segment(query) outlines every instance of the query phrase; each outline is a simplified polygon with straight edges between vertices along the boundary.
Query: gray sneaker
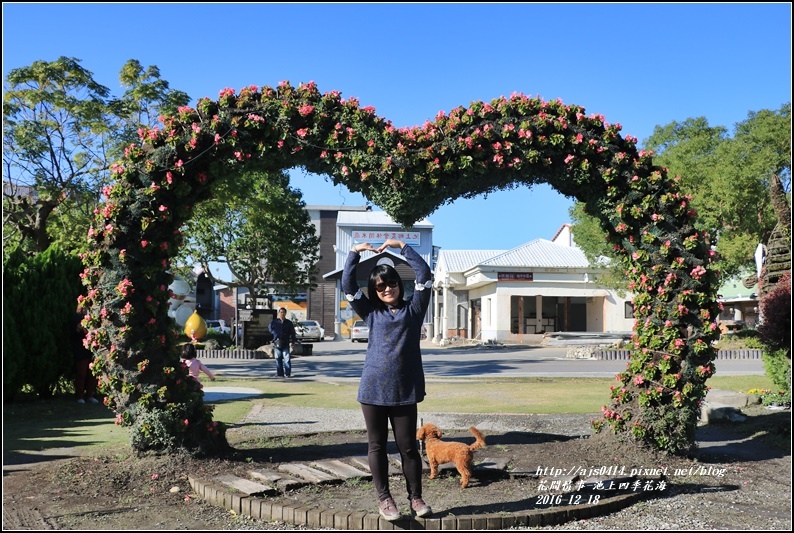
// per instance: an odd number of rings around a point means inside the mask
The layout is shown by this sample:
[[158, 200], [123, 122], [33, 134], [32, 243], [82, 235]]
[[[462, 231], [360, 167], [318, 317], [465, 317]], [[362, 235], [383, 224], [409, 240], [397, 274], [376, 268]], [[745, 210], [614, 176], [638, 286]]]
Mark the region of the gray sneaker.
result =
[[379, 503], [379, 512], [382, 517], [388, 521], [393, 521], [397, 520], [401, 518], [401, 514], [398, 509], [392, 497], [388, 497], [388, 498], [380, 502]]
[[425, 503], [422, 498], [412, 498], [410, 502], [412, 511], [416, 516], [420, 517], [424, 517], [432, 514], [432, 510], [430, 506]]

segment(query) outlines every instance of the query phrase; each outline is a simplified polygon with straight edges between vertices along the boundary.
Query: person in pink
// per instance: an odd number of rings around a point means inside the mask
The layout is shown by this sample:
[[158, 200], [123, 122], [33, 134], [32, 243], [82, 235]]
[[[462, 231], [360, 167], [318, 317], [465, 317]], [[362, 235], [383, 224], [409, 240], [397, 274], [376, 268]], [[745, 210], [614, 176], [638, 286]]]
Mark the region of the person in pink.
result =
[[211, 371], [198, 359], [196, 357], [196, 350], [195, 345], [186, 342], [182, 347], [181, 359], [187, 368], [190, 376], [196, 380], [199, 381], [200, 372], [204, 372], [209, 377], [211, 381], [215, 381], [215, 377]]

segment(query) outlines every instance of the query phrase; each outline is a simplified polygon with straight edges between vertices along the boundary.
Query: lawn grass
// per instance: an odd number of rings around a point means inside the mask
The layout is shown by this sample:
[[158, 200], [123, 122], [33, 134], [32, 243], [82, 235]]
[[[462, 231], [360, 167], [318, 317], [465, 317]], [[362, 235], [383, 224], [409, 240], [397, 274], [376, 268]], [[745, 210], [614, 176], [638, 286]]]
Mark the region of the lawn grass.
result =
[[[421, 406], [421, 411], [436, 412], [524, 414], [597, 413], [609, 400], [609, 386], [617, 383], [612, 378], [507, 378], [487, 379], [427, 380], [427, 397]], [[3, 405], [3, 451], [33, 452], [64, 447], [112, 447], [129, 445], [129, 430], [114, 425], [114, 414], [101, 404], [78, 404], [70, 397], [58, 397], [45, 400], [24, 400]], [[330, 379], [321, 381], [244, 379], [219, 377], [214, 384], [205, 383], [206, 387], [217, 386], [254, 388], [263, 391], [261, 396], [224, 401], [215, 403], [214, 420], [233, 424], [242, 420], [255, 404], [265, 402], [269, 405], [346, 409], [360, 409], [356, 399], [358, 383], [354, 381], [337, 382]], [[756, 388], [772, 388], [772, 382], [766, 376], [750, 375], [746, 376], [714, 376], [706, 383], [713, 388], [740, 391]]]
[[718, 374], [709, 379], [706, 384], [713, 389], [718, 389], [741, 392], [746, 392], [751, 389], [774, 389], [775, 387], [771, 379], [765, 375], [753, 375], [721, 376]]
[[77, 404], [72, 396], [47, 399], [24, 400], [3, 405], [3, 452], [39, 452], [43, 450], [79, 446], [83, 447], [100, 446], [129, 445], [129, 431], [114, 424], [115, 416], [108, 408], [101, 404]]

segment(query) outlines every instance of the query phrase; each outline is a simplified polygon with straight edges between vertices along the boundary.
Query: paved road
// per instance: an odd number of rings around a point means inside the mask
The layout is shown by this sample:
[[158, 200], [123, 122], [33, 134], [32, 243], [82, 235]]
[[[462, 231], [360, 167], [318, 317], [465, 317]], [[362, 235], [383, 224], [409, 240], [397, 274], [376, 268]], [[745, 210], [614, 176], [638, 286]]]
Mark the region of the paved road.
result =
[[[499, 346], [491, 348], [475, 346], [440, 347], [429, 341], [424, 341], [422, 347], [424, 371], [428, 380], [450, 378], [541, 377], [613, 377], [626, 368], [626, 360], [599, 360], [566, 358], [567, 347], [511, 346]], [[298, 356], [293, 359], [293, 374], [295, 378], [327, 378], [356, 380], [360, 377], [367, 345], [343, 339], [313, 343], [312, 356]], [[218, 371], [227, 376], [244, 377], [266, 377], [275, 374], [274, 360], [227, 359], [213, 358], [206, 361], [214, 371]], [[762, 360], [716, 360], [717, 375], [764, 375]]]

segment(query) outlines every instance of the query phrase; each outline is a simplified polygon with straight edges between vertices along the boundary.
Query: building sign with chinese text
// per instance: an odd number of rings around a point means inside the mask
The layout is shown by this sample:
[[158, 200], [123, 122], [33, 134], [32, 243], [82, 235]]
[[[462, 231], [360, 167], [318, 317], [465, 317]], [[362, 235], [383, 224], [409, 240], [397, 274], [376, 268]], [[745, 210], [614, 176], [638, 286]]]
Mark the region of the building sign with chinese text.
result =
[[533, 273], [511, 272], [498, 272], [498, 281], [533, 281]]
[[372, 230], [352, 230], [352, 240], [357, 243], [368, 242], [371, 244], [381, 244], [390, 239], [396, 239], [402, 241], [411, 246], [420, 246], [420, 233], [417, 231], [394, 231]]

